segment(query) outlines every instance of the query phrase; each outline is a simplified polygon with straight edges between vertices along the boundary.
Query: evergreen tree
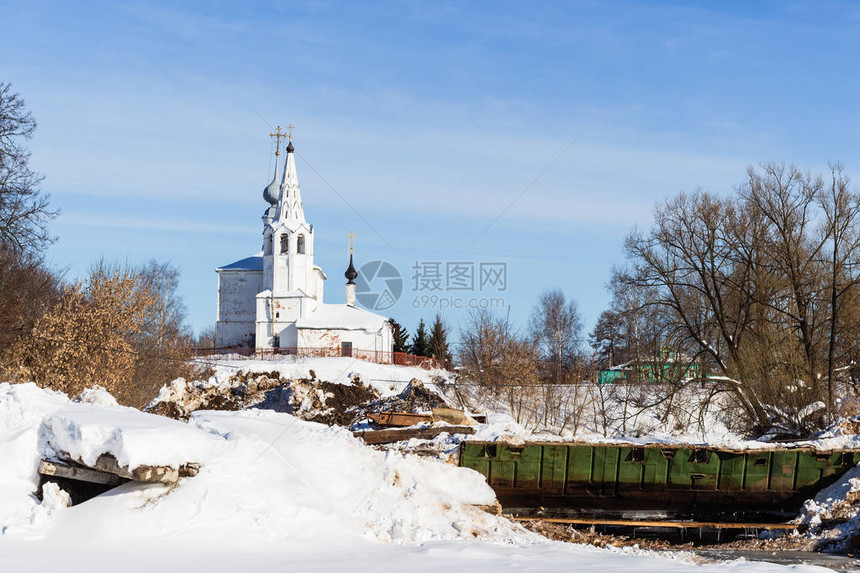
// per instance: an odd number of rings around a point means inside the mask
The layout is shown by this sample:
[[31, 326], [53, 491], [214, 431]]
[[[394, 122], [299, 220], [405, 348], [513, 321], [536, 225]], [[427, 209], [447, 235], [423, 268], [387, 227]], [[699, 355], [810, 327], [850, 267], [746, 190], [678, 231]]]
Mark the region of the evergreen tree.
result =
[[422, 318], [419, 322], [418, 327], [413, 337], [413, 342], [411, 346], [411, 354], [428, 357], [430, 356], [429, 338], [424, 321]]
[[409, 352], [410, 348], [408, 341], [410, 336], [406, 329], [393, 318], [389, 318], [388, 322], [391, 325], [393, 337], [393, 348], [394, 352], [404, 353]]
[[429, 346], [430, 355], [443, 366], [449, 366], [452, 358], [449, 349], [447, 339], [447, 330], [442, 320], [441, 315], [437, 312], [431, 331]]

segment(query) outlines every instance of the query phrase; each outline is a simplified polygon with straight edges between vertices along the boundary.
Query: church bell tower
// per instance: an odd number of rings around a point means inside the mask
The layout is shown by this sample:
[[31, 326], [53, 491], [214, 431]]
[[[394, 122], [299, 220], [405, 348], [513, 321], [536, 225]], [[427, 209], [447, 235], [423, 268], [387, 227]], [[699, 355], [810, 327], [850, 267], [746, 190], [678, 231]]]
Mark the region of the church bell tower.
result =
[[[310, 314], [322, 303], [325, 276], [320, 268], [314, 265], [314, 229], [305, 218], [295, 163], [295, 150], [292, 140], [292, 126], [288, 126], [289, 132], [282, 132], [280, 126], [271, 135], [276, 141], [275, 171], [272, 182], [264, 189], [263, 197], [270, 204], [263, 216], [262, 289], [256, 297], [256, 318], [255, 339], [257, 348], [295, 348], [298, 343], [295, 322]], [[287, 137], [286, 158], [280, 177], [278, 171], [280, 164], [280, 140]]]
[[264, 191], [264, 197], [270, 204], [263, 217], [264, 227], [263, 238], [264, 272], [263, 282], [265, 287], [272, 291], [273, 296], [280, 296], [300, 292], [313, 297], [317, 295], [313, 259], [313, 249], [314, 241], [313, 226], [306, 223], [295, 165], [294, 148], [291, 134], [283, 134], [279, 128], [272, 136], [279, 141], [282, 136], [287, 135], [286, 159], [282, 178], [278, 177], [277, 171], [280, 147], [276, 150], [276, 170], [273, 180]]

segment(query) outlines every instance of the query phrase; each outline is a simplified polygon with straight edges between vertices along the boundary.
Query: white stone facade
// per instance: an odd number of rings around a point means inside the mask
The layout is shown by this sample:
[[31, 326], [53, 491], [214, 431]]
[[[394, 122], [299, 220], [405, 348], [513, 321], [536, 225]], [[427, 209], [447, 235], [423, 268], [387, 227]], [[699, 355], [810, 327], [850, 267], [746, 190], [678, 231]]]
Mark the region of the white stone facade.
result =
[[[314, 227], [306, 222], [295, 166], [292, 142], [289, 143], [282, 179], [276, 171], [273, 181], [264, 189], [264, 198], [271, 204], [263, 216], [263, 245], [260, 253], [217, 269], [218, 277], [218, 320], [216, 324], [216, 345], [223, 348], [254, 348], [258, 350], [276, 350], [350, 355], [389, 362], [392, 356], [393, 338], [390, 326], [386, 318], [356, 307], [354, 297], [347, 296], [348, 304], [327, 304], [323, 302], [326, 276], [319, 266], [314, 265]], [[346, 290], [354, 292], [354, 284], [349, 284]]]

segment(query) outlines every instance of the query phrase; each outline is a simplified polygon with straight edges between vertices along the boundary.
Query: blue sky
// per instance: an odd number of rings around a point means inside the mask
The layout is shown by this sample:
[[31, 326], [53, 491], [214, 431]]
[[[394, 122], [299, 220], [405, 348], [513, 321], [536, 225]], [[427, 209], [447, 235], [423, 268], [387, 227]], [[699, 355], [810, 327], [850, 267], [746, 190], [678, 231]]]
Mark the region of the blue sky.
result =
[[[416, 308], [411, 278], [413, 261], [506, 262], [509, 286], [502, 295], [513, 320], [522, 325], [541, 291], [558, 287], [577, 301], [589, 329], [609, 300], [605, 288], [612, 265], [623, 263], [622, 242], [633, 225], [648, 226], [655, 203], [680, 191], [701, 188], [725, 194], [742, 181], [746, 165], [772, 160], [790, 162], [817, 172], [839, 159], [853, 175], [859, 166], [860, 6], [855, 4], [774, 2], [373, 2], [52, 2], [0, 0], [0, 77], [23, 95], [40, 124], [31, 145], [33, 165], [47, 176], [44, 185], [62, 214], [52, 226], [59, 239], [48, 254], [53, 264], [77, 278], [98, 258], [138, 263], [150, 258], [173, 262], [182, 271], [182, 293], [195, 329], [215, 323], [217, 267], [260, 250], [263, 188], [271, 178], [272, 150], [268, 124], [294, 124], [299, 176], [308, 220], [316, 225], [316, 260], [328, 273], [326, 300], [342, 302], [347, 232], [356, 231], [358, 263], [386, 259], [401, 269], [407, 288], [399, 303], [387, 312], [413, 329], [419, 317], [432, 318], [433, 308]], [[456, 330], [466, 312], [446, 310], [445, 317]], [[514, 201], [572, 141], [577, 140], [518, 200]], [[487, 293], [441, 293], [466, 299]]]

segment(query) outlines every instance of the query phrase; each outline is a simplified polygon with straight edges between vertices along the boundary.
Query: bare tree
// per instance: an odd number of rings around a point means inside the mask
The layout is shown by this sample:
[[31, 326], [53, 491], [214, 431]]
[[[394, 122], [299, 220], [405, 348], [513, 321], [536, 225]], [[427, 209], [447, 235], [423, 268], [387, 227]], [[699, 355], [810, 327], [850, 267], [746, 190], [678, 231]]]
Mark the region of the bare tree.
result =
[[177, 291], [179, 284], [179, 270], [173, 265], [152, 260], [132, 270], [144, 289], [151, 294], [150, 302], [143, 311], [140, 330], [132, 338], [132, 344], [137, 356], [133, 375], [124, 396], [127, 403], [140, 407], [149, 402], [163, 384], [179, 377], [188, 377], [196, 375], [196, 368], [190, 362], [192, 353], [193, 337], [190, 328], [186, 322], [186, 308]]
[[555, 383], [570, 382], [578, 377], [577, 367], [582, 357], [582, 323], [575, 301], [568, 300], [562, 290], [551, 290], [542, 294], [532, 312], [529, 322], [530, 334], [540, 349], [548, 381]]
[[214, 325], [210, 325], [201, 330], [197, 336], [194, 343], [194, 348], [201, 349], [211, 350], [216, 348], [216, 328]]
[[49, 208], [49, 197], [38, 188], [44, 178], [29, 167], [30, 152], [22, 145], [24, 140], [31, 138], [36, 128], [36, 123], [19, 94], [13, 92], [10, 84], [0, 82], [0, 243], [5, 249], [36, 250], [53, 240], [47, 230], [47, 223], [58, 214]]
[[820, 177], [778, 164], [764, 164], [759, 170], [749, 168], [747, 180], [735, 197], [717, 198], [706, 193], [682, 194], [657, 208], [654, 227], [647, 233], [632, 233], [625, 246], [632, 266], [617, 276], [627, 290], [648, 289], [657, 294], [653, 301], [667, 312], [677, 347], [700, 359], [713, 374], [710, 379], [732, 395], [751, 434], [772, 431], [796, 435], [808, 434], [824, 422], [824, 401], [832, 402], [832, 391], [822, 392], [822, 381], [831, 389], [838, 357], [847, 356], [851, 349], [840, 332], [855, 315], [857, 275], [853, 263], [860, 255], [856, 236], [857, 200], [840, 171], [834, 170], [829, 191]]
[[60, 297], [61, 285], [57, 274], [48, 269], [40, 258], [32, 253], [0, 246], [0, 324], [4, 325], [0, 331], [0, 366], [8, 366], [8, 352], [17, 339], [28, 334], [40, 316], [54, 305]]
[[537, 422], [539, 401], [538, 368], [539, 359], [536, 344], [527, 337], [520, 336], [512, 327], [508, 318], [495, 315], [486, 309], [473, 310], [461, 331], [460, 358], [463, 368], [462, 375], [471, 383], [476, 385], [484, 392], [502, 400], [518, 423], [531, 424]]
[[[834, 406], [834, 384], [836, 372], [836, 359], [850, 364], [857, 356], [856, 345], [859, 324], [856, 317], [856, 310], [860, 277], [860, 264], [856, 255], [860, 252], [860, 196], [850, 190], [850, 181], [844, 173], [840, 164], [832, 164], [830, 185], [822, 188], [818, 197], [823, 217], [821, 233], [826, 264], [829, 296], [829, 323], [827, 357], [827, 404], [830, 420], [833, 416]], [[840, 332], [849, 335], [840, 337]]]

